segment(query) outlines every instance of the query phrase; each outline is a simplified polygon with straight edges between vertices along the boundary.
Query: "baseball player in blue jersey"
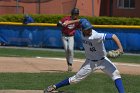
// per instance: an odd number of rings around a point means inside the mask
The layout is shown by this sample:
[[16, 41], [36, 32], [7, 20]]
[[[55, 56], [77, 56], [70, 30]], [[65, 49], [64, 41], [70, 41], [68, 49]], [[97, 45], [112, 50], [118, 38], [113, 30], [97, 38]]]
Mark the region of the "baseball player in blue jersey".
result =
[[[106, 56], [106, 52], [103, 41], [110, 39], [113, 39], [117, 46], [118, 46], [118, 50], [123, 53], [123, 49], [121, 44], [119, 40], [115, 34], [113, 34], [99, 33], [94, 30], [93, 31], [93, 26], [85, 19], [78, 19], [80, 20], [76, 20], [81, 23], [82, 27], [82, 32], [81, 34], [82, 38], [83, 46], [85, 50], [86, 59], [85, 62], [80, 69], [75, 75], [64, 80], [60, 82], [50, 86], [44, 90], [44, 93], [48, 93], [54, 91], [59, 88], [64, 86], [69, 85], [76, 83], [77, 83], [82, 80], [86, 78], [90, 73], [95, 71], [99, 69], [101, 70], [109, 76], [113, 80], [118, 91], [118, 93], [125, 93], [125, 92], [122, 81], [121, 76], [117, 68]], [[71, 23], [74, 22], [76, 21], [71, 21]]]
[[34, 21], [32, 17], [27, 14], [24, 15], [23, 24], [33, 23]]

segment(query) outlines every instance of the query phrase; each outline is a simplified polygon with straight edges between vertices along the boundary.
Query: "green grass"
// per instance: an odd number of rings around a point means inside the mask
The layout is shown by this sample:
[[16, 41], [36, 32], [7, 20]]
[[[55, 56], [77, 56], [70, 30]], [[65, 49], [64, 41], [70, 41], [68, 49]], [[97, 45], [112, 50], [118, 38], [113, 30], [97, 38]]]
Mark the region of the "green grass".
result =
[[[24, 49], [20, 49], [4, 48], [0, 48], [0, 56], [13, 57], [13, 56], [16, 57], [38, 57], [36, 56], [45, 57], [58, 57], [65, 58], [65, 55], [64, 51], [59, 51], [43, 50], [34, 50]], [[114, 59], [110, 59], [114, 62], [123, 62], [132, 63], [136, 63], [140, 64], [140, 56], [132, 55], [122, 55], [121, 57]], [[85, 58], [85, 54], [82, 52], [75, 52], [75, 53], [74, 57], [77, 58], [83, 59]]]
[[[32, 90], [42, 90], [48, 86], [52, 84], [54, 84], [66, 78], [75, 74], [76, 73], [68, 73], [64, 72], [62, 73], [0, 73], [0, 89], [11, 89]], [[102, 73], [96, 73], [92, 74], [84, 80], [77, 84], [72, 85], [58, 89], [61, 90], [68, 91], [76, 93], [118, 93], [113, 81], [104, 74]], [[124, 75], [123, 73], [122, 77], [124, 85], [126, 92], [127, 93], [140, 93], [140, 87], [139, 89], [140, 83], [140, 75]]]
[[[52, 84], [54, 84], [66, 78], [75, 74], [76, 73], [68, 73], [65, 72], [61, 73], [0, 73], [0, 90], [5, 89], [10, 89], [33, 90], [42, 90], [46, 87]], [[102, 73], [96, 73], [92, 74], [84, 80], [77, 84], [61, 88], [59, 89], [61, 90], [68, 91], [76, 93], [118, 93], [114, 85], [113, 81], [104, 74]], [[9, 57], [38, 57], [36, 56], [45, 57], [60, 57], [65, 58], [65, 53], [62, 51], [58, 51], [40, 50], [36, 50], [18, 49], [4, 48], [0, 48], [0, 56]], [[124, 75], [123, 73], [122, 77], [126, 92], [127, 93], [140, 93], [140, 87], [139, 89], [140, 83], [140, 75]], [[113, 61], [117, 62], [138, 63], [139, 65], [140, 61], [140, 56], [136, 56], [124, 55], [116, 59], [110, 59]], [[85, 59], [84, 53], [80, 52], [75, 52], [75, 58]]]

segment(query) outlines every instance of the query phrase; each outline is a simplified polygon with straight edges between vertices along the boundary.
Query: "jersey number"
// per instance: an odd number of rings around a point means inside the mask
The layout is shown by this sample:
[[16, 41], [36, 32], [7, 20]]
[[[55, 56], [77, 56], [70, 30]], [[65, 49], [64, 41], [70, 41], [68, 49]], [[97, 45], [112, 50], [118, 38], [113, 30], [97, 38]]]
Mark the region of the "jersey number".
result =
[[96, 51], [95, 47], [91, 47], [93, 48], [89, 48], [91, 49], [89, 50], [93, 52]]

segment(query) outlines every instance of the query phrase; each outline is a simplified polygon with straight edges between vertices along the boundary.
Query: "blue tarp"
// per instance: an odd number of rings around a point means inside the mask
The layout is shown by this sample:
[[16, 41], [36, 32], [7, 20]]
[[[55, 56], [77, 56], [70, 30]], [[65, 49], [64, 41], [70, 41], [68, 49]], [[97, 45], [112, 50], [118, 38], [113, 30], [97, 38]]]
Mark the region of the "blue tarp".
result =
[[[53, 27], [45, 26], [47, 27], [41, 26], [30, 26], [22, 25], [24, 26], [6, 25], [0, 25], [0, 42], [3, 43], [4, 43], [9, 46], [23, 46], [40, 47], [58, 48], [63, 48], [63, 44], [61, 40], [61, 29], [57, 27]], [[106, 33], [112, 33], [116, 34], [119, 38], [123, 46], [124, 50], [129, 52], [134, 51], [140, 51], [140, 42], [139, 44], [140, 38], [140, 29], [129, 29], [111, 28], [95, 28], [96, 31]], [[75, 49], [83, 49], [83, 47], [81, 41], [80, 31], [77, 30], [75, 36]], [[105, 41], [105, 46], [107, 50], [116, 49], [117, 46], [116, 45], [112, 40], [107, 40], [109, 41]]]

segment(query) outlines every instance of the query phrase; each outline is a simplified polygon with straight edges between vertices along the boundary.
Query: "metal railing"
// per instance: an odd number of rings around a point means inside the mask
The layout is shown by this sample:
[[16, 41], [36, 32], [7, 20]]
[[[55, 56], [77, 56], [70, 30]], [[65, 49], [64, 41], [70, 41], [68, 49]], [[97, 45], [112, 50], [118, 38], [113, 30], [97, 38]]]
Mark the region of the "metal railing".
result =
[[0, 8], [1, 14], [24, 14], [24, 7], [22, 6], [17, 6], [19, 7], [15, 6], [10, 6], [0, 5]]

